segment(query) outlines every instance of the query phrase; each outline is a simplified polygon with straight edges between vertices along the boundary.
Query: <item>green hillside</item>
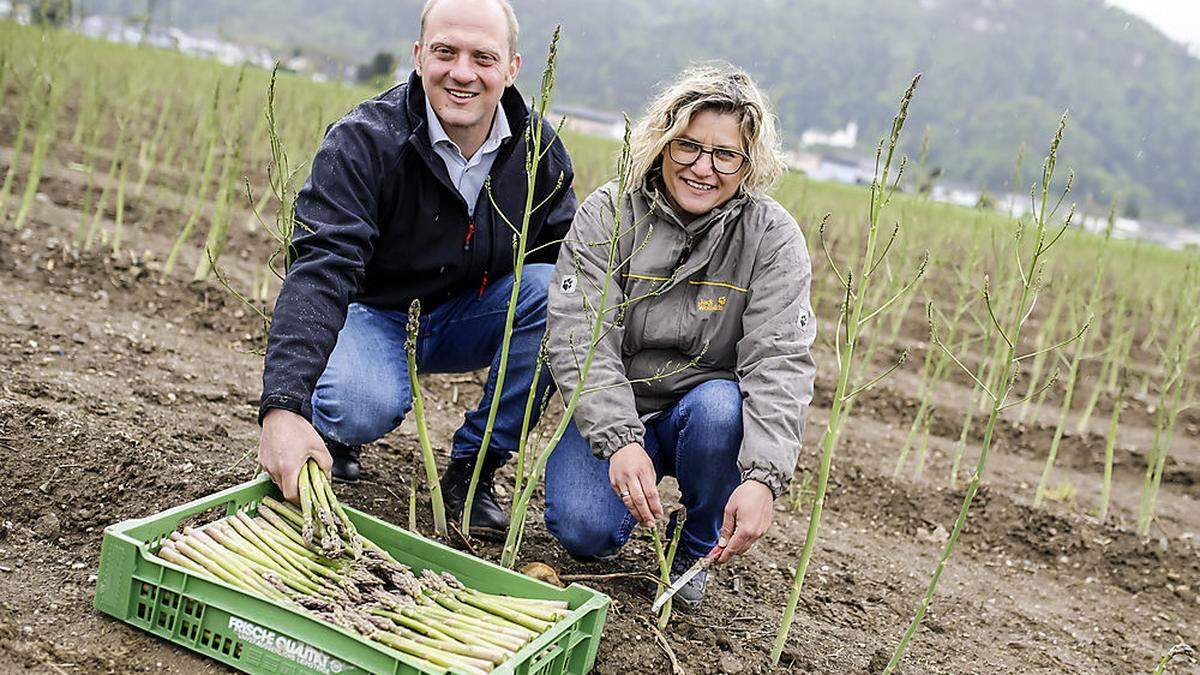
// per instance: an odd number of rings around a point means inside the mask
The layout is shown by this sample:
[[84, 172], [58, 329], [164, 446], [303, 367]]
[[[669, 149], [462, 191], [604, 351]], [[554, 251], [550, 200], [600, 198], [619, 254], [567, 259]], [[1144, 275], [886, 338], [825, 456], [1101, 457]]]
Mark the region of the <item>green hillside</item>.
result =
[[[1062, 109], [1072, 109], [1072, 133], [1064, 150], [1065, 160], [1079, 171], [1076, 198], [1104, 204], [1118, 196], [1127, 214], [1156, 217], [1176, 224], [1200, 222], [1200, 172], [1195, 162], [1200, 144], [1200, 62], [1141, 20], [1098, 0], [923, 0], [905, 3], [864, 0], [688, 0], [581, 0], [570, 2], [516, 0], [530, 74], [536, 71], [553, 24], [564, 25], [560, 55], [559, 100], [636, 113], [656, 84], [695, 59], [722, 58], [744, 66], [772, 91], [786, 137], [794, 142], [805, 127], [835, 128], [856, 120], [865, 152], [881, 132], [895, 99], [915, 70], [927, 73], [909, 119], [913, 129], [930, 128], [930, 165], [944, 168], [948, 177], [996, 190], [1007, 190], [1019, 146], [1040, 147]], [[344, 55], [348, 62], [364, 61], [380, 49], [407, 54], [421, 0], [349, 0], [335, 4], [312, 0], [212, 1], [203, 3], [159, 2], [158, 19], [187, 29], [219, 33], [228, 38]], [[144, 11], [146, 0], [91, 0], [88, 11], [131, 14]], [[909, 152], [916, 155], [919, 133], [910, 138]], [[1026, 165], [1023, 185], [1038, 168]]]

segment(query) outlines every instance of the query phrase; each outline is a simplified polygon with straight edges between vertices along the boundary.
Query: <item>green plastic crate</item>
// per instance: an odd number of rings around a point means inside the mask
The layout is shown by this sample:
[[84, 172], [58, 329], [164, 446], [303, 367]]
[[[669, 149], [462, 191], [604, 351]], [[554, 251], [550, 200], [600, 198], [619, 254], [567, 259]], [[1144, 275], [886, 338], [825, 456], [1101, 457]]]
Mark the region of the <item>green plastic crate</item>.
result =
[[[309, 616], [272, 603], [217, 580], [196, 576], [180, 567], [151, 556], [159, 544], [188, 519], [211, 510], [214, 518], [256, 508], [265, 495], [278, 496], [277, 490], [266, 476], [147, 518], [126, 521], [105, 528], [94, 607], [125, 622], [248, 673], [294, 674], [375, 673], [385, 674], [444, 673], [451, 671], [422, 669], [406, 655]], [[346, 509], [359, 531], [418, 573], [424, 569], [451, 572], [467, 585], [486, 592], [568, 601], [571, 614], [492, 672], [507, 675], [556, 675], [589, 673], [594, 663], [610, 600], [606, 595], [575, 584], [563, 590], [438, 544], [353, 509]]]

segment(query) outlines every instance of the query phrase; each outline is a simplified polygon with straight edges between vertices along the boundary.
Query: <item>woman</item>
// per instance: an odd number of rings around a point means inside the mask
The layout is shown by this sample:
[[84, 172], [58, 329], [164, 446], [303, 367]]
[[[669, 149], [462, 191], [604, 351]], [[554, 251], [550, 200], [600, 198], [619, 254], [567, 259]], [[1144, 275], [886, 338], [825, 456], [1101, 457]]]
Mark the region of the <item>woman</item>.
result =
[[[663, 514], [656, 483], [666, 474], [677, 477], [687, 515], [672, 576], [678, 576], [701, 556], [714, 555], [720, 563], [746, 551], [770, 524], [774, 500], [784, 492], [794, 470], [816, 369], [809, 353], [815, 327], [809, 304], [810, 266], [804, 239], [795, 220], [765, 192], [782, 171], [773, 119], [763, 95], [745, 72], [723, 65], [689, 69], [657, 96], [633, 132], [627, 195], [618, 195], [616, 181], [601, 187], [582, 204], [557, 263], [549, 295], [548, 328], [551, 367], [565, 398], [577, 387], [609, 261], [615, 209], [619, 202], [621, 228], [605, 313], [606, 323], [570, 426], [549, 461], [546, 477], [546, 525], [568, 551], [579, 558], [614, 558], [638, 522], [651, 527]], [[675, 596], [689, 606], [700, 604], [707, 574], [699, 575]]]

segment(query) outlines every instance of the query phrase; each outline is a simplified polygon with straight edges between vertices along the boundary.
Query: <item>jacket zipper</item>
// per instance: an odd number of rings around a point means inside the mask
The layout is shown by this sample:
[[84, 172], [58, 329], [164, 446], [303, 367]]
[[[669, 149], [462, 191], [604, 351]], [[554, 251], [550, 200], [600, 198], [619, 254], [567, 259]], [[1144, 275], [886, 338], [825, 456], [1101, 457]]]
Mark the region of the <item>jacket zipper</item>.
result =
[[[475, 230], [475, 222], [473, 216], [468, 223], [468, 228], [464, 243], [463, 250], [466, 251], [470, 249], [471, 242], [474, 236]], [[480, 287], [478, 292], [479, 296], [482, 296], [488, 283], [488, 276], [486, 268], [483, 273]]]
[[464, 240], [463, 251], [469, 250], [475, 231], [475, 222], [473, 218], [471, 218], [468, 223], [468, 227], [466, 236]]

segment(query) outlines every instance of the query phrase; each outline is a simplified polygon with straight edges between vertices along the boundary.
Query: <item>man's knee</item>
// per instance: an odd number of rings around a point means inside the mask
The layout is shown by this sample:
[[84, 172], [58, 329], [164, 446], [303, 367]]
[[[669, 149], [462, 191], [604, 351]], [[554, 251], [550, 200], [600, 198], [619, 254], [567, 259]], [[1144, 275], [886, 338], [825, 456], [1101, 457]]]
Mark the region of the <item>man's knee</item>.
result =
[[359, 445], [371, 442], [383, 436], [400, 424], [409, 408], [402, 391], [388, 387], [366, 388], [351, 386], [338, 391], [333, 387], [319, 387], [313, 398], [313, 422], [319, 432], [327, 438], [349, 445]]
[[525, 265], [523, 269], [518, 302], [521, 318], [529, 320], [544, 322], [546, 311], [548, 287], [555, 267], [549, 264], [538, 263]]
[[528, 290], [532, 293], [536, 292], [545, 297], [549, 284], [554, 272], [555, 266], [551, 264], [543, 263], [533, 263], [524, 266], [522, 274], [522, 291]]

